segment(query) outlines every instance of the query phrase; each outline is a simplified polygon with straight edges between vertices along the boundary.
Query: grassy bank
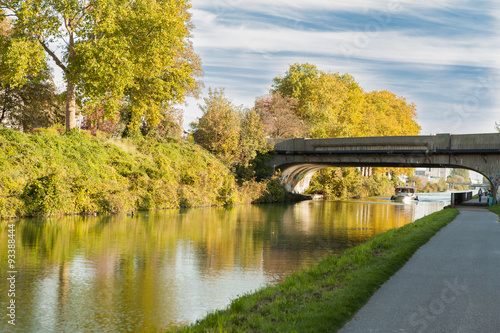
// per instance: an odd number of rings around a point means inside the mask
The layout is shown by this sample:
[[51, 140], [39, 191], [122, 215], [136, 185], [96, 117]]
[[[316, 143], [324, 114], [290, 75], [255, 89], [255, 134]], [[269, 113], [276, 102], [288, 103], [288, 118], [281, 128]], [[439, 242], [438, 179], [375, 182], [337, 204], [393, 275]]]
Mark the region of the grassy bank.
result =
[[35, 134], [27, 134], [0, 128], [0, 218], [64, 214], [97, 213], [218, 205], [226, 205], [256, 201], [286, 201], [288, 196], [275, 180], [263, 183], [249, 182], [238, 184], [232, 172], [216, 158], [197, 145], [178, 140], [159, 142], [152, 139], [117, 139], [95, 138], [84, 132], [73, 131], [67, 134], [60, 134], [55, 130], [42, 130]]
[[232, 302], [227, 309], [210, 314], [204, 319], [191, 326], [179, 329], [180, 332], [334, 332], [341, 328], [368, 300], [375, 291], [409, 259], [418, 248], [424, 244], [438, 231], [450, 222], [459, 214], [456, 209], [446, 209], [425, 217], [398, 229], [394, 229], [374, 237], [370, 241], [346, 251], [342, 254], [328, 257], [313, 267], [291, 276], [279, 285], [266, 287], [254, 293], [240, 297]]
[[489, 206], [488, 208], [490, 211], [496, 214], [500, 217], [500, 204], [495, 204], [497, 205]]

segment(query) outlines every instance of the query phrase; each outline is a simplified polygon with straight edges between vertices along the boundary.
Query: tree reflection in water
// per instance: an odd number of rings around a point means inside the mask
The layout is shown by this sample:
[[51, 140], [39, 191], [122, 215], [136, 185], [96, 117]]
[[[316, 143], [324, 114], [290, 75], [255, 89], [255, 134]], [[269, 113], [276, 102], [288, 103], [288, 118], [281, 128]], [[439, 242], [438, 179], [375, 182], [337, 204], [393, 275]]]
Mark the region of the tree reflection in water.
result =
[[[130, 218], [127, 214], [102, 217], [68, 217], [44, 219], [27, 219], [17, 222], [17, 247], [16, 251], [18, 275], [16, 305], [18, 314], [15, 330], [20, 332], [29, 331], [162, 331], [173, 326], [191, 323], [211, 310], [225, 307], [231, 299], [267, 284], [280, 282], [285, 276], [317, 262], [326, 255], [339, 252], [362, 242], [381, 232], [407, 224], [417, 218], [442, 208], [444, 203], [395, 204], [379, 199], [354, 201], [310, 201], [289, 205], [246, 205], [227, 208], [207, 208], [139, 213]], [[7, 247], [1, 247], [0, 252], [1, 279], [7, 271]], [[0, 295], [1, 307], [6, 308], [8, 300], [6, 292]], [[7, 239], [7, 227], [0, 228], [0, 239]], [[0, 331], [7, 329], [5, 321], [1, 321]]]

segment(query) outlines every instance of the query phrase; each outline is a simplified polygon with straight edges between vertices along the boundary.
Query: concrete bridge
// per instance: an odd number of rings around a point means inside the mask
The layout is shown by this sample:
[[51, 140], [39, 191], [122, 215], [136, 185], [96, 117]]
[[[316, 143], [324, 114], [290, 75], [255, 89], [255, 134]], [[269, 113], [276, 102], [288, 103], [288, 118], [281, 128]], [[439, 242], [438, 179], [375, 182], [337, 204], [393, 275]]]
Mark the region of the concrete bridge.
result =
[[267, 163], [276, 170], [281, 170], [283, 183], [289, 192], [302, 193], [307, 189], [314, 173], [321, 169], [334, 166], [367, 167], [418, 167], [441, 168], [461, 168], [475, 171], [485, 176], [491, 183], [493, 192], [497, 197], [500, 191], [496, 191], [500, 184], [500, 134], [476, 134], [458, 135], [442, 134], [427, 136], [364, 137], [356, 138], [310, 139], [271, 139], [277, 154]]

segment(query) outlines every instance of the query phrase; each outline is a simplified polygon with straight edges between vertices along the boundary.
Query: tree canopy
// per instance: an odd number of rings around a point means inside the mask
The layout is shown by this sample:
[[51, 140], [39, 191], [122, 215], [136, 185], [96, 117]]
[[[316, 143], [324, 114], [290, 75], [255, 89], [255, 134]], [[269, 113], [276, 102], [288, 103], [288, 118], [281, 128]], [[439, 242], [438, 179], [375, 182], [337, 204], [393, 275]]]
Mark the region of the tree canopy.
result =
[[302, 137], [307, 134], [305, 123], [292, 111], [297, 107], [297, 99], [283, 95], [279, 92], [271, 94], [258, 98], [255, 103], [254, 110], [258, 114], [266, 132], [271, 138], [289, 138]]
[[[14, 58], [15, 54], [23, 51], [11, 49], [17, 45], [12, 43], [13, 28], [12, 30], [13, 21], [0, 15], [0, 61], [0, 123], [19, 130], [28, 131], [35, 127], [47, 127], [61, 121], [63, 117], [60, 100], [51, 77], [51, 72], [47, 65], [43, 63], [43, 59], [33, 58], [25, 59], [25, 63], [16, 63]], [[25, 75], [20, 75], [21, 71]]]
[[173, 104], [182, 102], [187, 94], [196, 93], [199, 83], [195, 77], [202, 75], [199, 57], [193, 52], [190, 37], [191, 24], [189, 11], [190, 5], [189, 0], [139, 0], [133, 1], [117, 0], [0, 0], [0, 5], [5, 15], [13, 18], [13, 34], [4, 39], [5, 48], [1, 61], [11, 69], [5, 77], [13, 84], [23, 84], [28, 76], [34, 74], [47, 67], [47, 55], [63, 71], [66, 84], [66, 130], [75, 127], [75, 113], [78, 96], [82, 106], [88, 108], [103, 107], [107, 116], [114, 116], [119, 109], [125, 108], [129, 114], [129, 128], [136, 130], [144, 120], [151, 126], [157, 125], [164, 114]]
[[[420, 127], [416, 120], [417, 116], [415, 103], [407, 103], [405, 98], [388, 91], [379, 91], [365, 92], [358, 82], [349, 74], [343, 74], [321, 71], [314, 65], [297, 63], [290, 66], [285, 75], [274, 78], [271, 90], [271, 96], [293, 99], [297, 103], [288, 105], [289, 111], [297, 118], [294, 122], [298, 125], [301, 121], [305, 127], [305, 135], [312, 138], [345, 137], [415, 135], [419, 135]], [[355, 191], [349, 188], [355, 183], [370, 182], [365, 180], [352, 169], [340, 168], [342, 169], [327, 169], [317, 172], [311, 182], [311, 190], [321, 193], [338, 197], [357, 195]], [[383, 169], [375, 170], [373, 185], [365, 185], [372, 188], [378, 188], [374, 184], [379, 182], [377, 174], [389, 172], [399, 174], [408, 171], [403, 169]], [[271, 135], [279, 132], [267, 125], [267, 133]], [[259, 101], [256, 105], [260, 110], [263, 103]], [[295, 133], [289, 137], [304, 136], [301, 134]], [[281, 112], [283, 117], [288, 112]], [[278, 118], [274, 117], [275, 124]]]
[[297, 105], [293, 108], [294, 114], [307, 125], [309, 136], [314, 138], [401, 135], [417, 135], [421, 129], [416, 120], [416, 106], [412, 103], [407, 103], [405, 98], [399, 97], [389, 91], [374, 91], [367, 94], [351, 75], [319, 71], [315, 65], [307, 64], [292, 64], [285, 75], [274, 78], [271, 93], [279, 93], [297, 100]]
[[[234, 105], [225, 95], [224, 89], [209, 89], [208, 97], [204, 98], [204, 104], [199, 106], [203, 113], [197, 124], [191, 124], [195, 131], [195, 141], [203, 147], [217, 156], [228, 166], [233, 166], [237, 165], [242, 168], [248, 169], [252, 169], [251, 162], [258, 154], [267, 150], [267, 142], [264, 127], [261, 121], [260, 115], [254, 110], [245, 109], [241, 106]], [[245, 173], [252, 172], [246, 169]]]
[[229, 164], [237, 159], [238, 152], [239, 136], [241, 125], [241, 117], [242, 107], [236, 106], [227, 99], [223, 89], [219, 90], [215, 90], [209, 89], [208, 97], [204, 97], [204, 105], [199, 105], [203, 114], [198, 123], [195, 135], [196, 142], [209, 151], [221, 158], [225, 163]]

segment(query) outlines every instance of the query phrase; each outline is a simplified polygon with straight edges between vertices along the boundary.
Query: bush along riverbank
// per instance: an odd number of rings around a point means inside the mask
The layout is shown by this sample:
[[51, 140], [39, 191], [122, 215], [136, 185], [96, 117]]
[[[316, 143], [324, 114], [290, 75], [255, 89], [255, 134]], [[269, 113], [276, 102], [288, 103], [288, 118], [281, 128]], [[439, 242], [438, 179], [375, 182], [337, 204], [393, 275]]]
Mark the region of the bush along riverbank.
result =
[[289, 277], [283, 282], [275, 286], [266, 287], [254, 293], [243, 296], [235, 300], [225, 309], [210, 314], [205, 318], [190, 326], [175, 331], [180, 332], [335, 332], [348, 322], [378, 288], [406, 263], [410, 257], [438, 231], [454, 219], [459, 213], [454, 209], [444, 209], [397, 229], [390, 230], [374, 237], [368, 241], [339, 255], [327, 257], [317, 265]]
[[262, 182], [248, 181], [239, 184], [233, 173], [215, 157], [197, 145], [174, 139], [162, 141], [147, 138], [127, 139], [117, 139], [95, 138], [84, 132], [73, 131], [66, 134], [60, 134], [55, 130], [42, 130], [34, 134], [27, 134], [0, 128], [0, 219], [30, 216], [43, 216], [63, 214], [87, 214], [215, 205], [229, 205], [239, 203], [285, 201], [292, 199], [279, 184], [277, 178]]

